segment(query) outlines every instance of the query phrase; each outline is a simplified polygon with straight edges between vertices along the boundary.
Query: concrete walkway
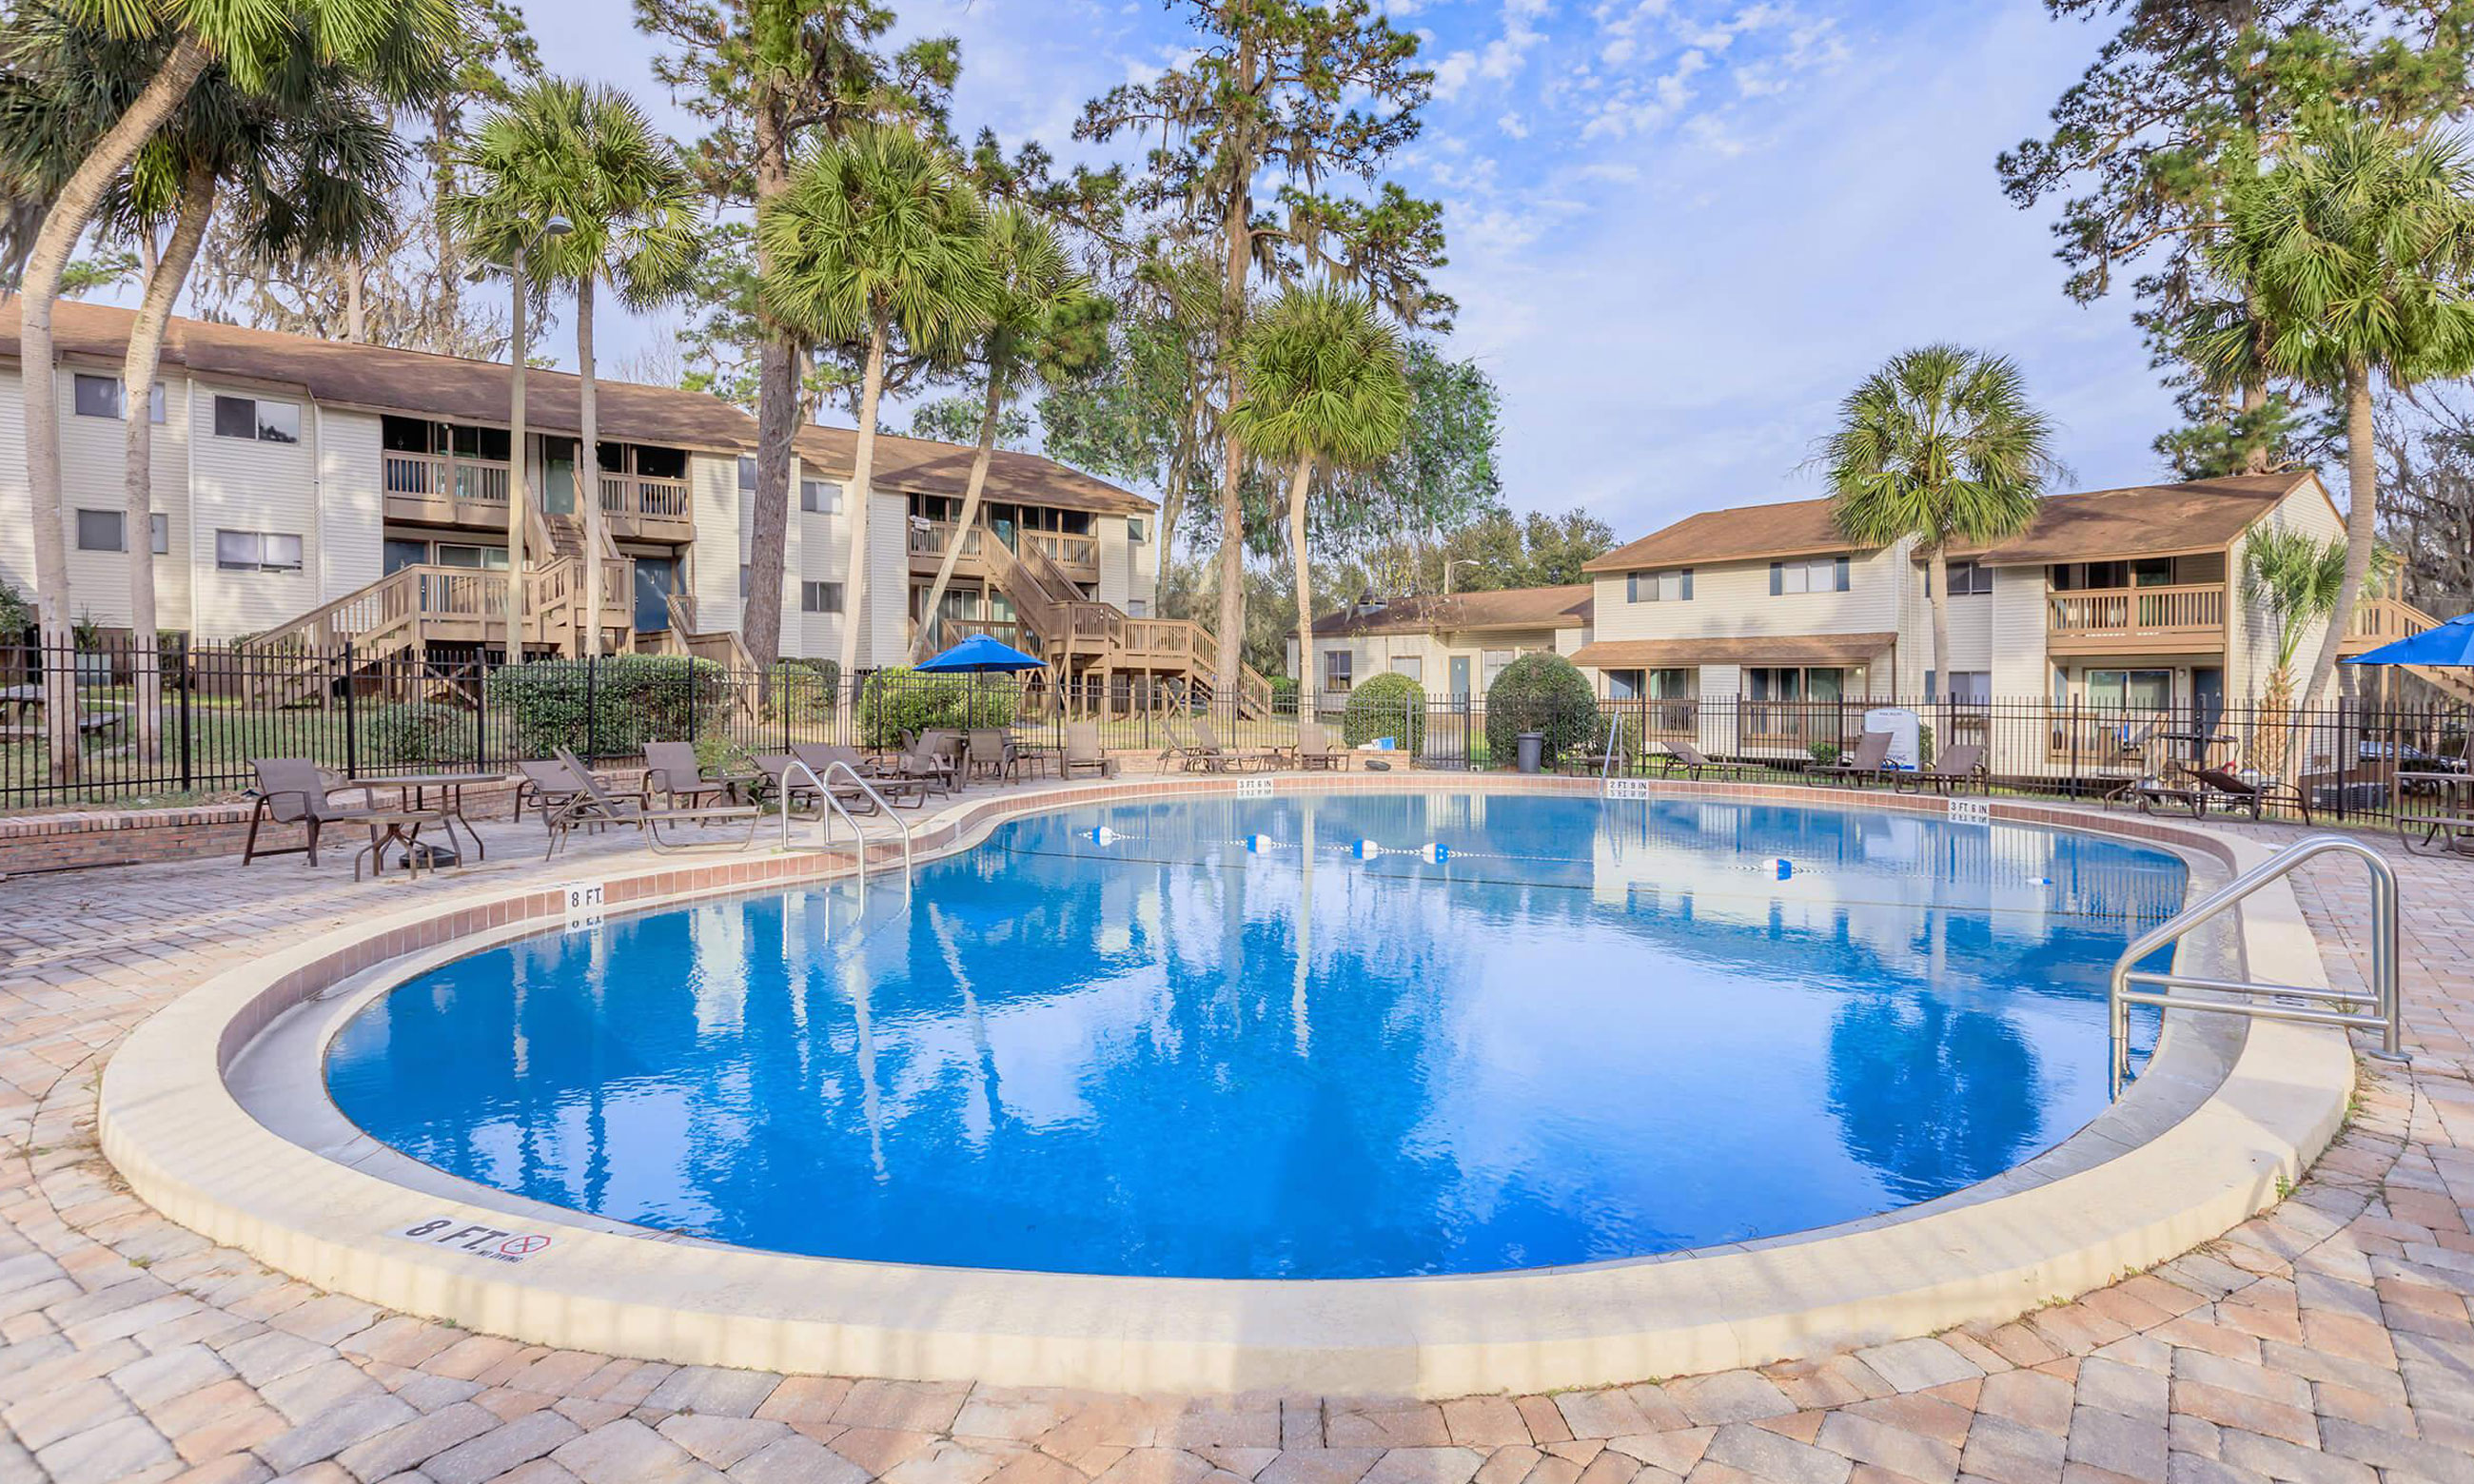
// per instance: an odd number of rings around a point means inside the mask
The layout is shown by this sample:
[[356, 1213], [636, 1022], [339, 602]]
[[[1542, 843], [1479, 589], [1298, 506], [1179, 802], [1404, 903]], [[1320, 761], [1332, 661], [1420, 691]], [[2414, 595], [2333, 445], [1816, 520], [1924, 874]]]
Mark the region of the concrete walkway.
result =
[[[94, 1145], [95, 1085], [111, 1047], [149, 1013], [244, 953], [329, 928], [413, 891], [449, 894], [574, 875], [574, 859], [633, 851], [632, 835], [584, 842], [565, 864], [543, 866], [534, 831], [491, 826], [499, 858], [457, 879], [351, 883], [348, 865], [191, 863], [0, 881], [0, 1481], [301, 1480], [556, 1484], [713, 1479], [920, 1484], [1616, 1484], [1927, 1481], [2373, 1484], [2384, 1478], [2474, 1484], [2474, 863], [2405, 859], [2411, 1072], [2369, 1066], [2355, 1121], [2288, 1202], [2215, 1244], [2104, 1290], [2011, 1324], [1905, 1341], [1820, 1361], [1553, 1396], [1389, 1404], [1311, 1397], [1125, 1398], [675, 1367], [521, 1347], [313, 1291], [163, 1220], [123, 1190]], [[2367, 900], [2357, 873], [2331, 861], [2298, 883], [2335, 981], [2356, 984]]]

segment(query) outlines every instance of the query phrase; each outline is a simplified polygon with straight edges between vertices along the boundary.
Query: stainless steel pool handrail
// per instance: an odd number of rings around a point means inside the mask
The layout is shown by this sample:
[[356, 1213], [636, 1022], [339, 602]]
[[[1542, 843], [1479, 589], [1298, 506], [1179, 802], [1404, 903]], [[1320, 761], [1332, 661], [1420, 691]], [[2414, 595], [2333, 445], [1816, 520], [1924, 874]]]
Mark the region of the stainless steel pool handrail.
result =
[[1611, 730], [1607, 752], [1602, 764], [1602, 787], [1612, 777], [1613, 765], [1620, 749], [1621, 731], [1621, 712], [1610, 712]]
[[[826, 779], [839, 773], [873, 802], [879, 815], [894, 825], [901, 845], [906, 897], [911, 892], [913, 869], [912, 843], [910, 828], [895, 814], [888, 801], [847, 762], [839, 759], [829, 762], [821, 776], [805, 762], [794, 758], [784, 772], [782, 849], [789, 850], [790, 786], [795, 775], [804, 773], [832, 812], [839, 815], [851, 827], [856, 845], [856, 868], [863, 887], [868, 872], [867, 840], [856, 818], [827, 785]], [[830, 832], [824, 813], [819, 814], [819, 849], [830, 845]]]
[[[2316, 835], [2294, 843], [2134, 941], [2118, 959], [2110, 973], [2108, 1001], [2112, 1094], [2118, 1098], [2129, 1070], [2128, 1010], [2131, 1005], [2219, 1013], [2382, 1032], [2381, 1058], [2402, 1061], [2398, 882], [2392, 865], [2373, 848], [2341, 835]], [[2362, 991], [2267, 984], [2138, 969], [2138, 963], [2228, 911], [2271, 882], [2286, 877], [2305, 863], [2328, 853], [2351, 854], [2366, 866], [2371, 883], [2370, 990]], [[2272, 995], [2319, 1000], [2332, 1006], [2365, 1005], [2368, 1011], [2262, 1003], [2253, 998], [2202, 998], [2171, 993], [2178, 989], [2248, 996]]]

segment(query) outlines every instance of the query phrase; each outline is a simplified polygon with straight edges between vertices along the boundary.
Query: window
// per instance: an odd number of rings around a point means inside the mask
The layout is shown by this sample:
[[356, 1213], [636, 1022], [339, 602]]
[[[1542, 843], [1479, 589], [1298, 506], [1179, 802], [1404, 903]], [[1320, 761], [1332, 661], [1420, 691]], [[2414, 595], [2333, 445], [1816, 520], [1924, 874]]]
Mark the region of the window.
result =
[[1146, 539], [1146, 522], [1140, 517], [1128, 517], [1127, 523], [1128, 539], [1130, 543], [1143, 543]]
[[154, 555], [169, 555], [169, 518], [167, 515], [155, 514], [150, 516], [150, 548]]
[[1796, 594], [1810, 592], [1849, 591], [1851, 584], [1850, 559], [1846, 555], [1795, 562], [1774, 562], [1770, 563], [1770, 593], [1774, 595]]
[[1406, 678], [1412, 682], [1422, 684], [1422, 657], [1395, 657], [1391, 664], [1394, 672]]
[[1635, 572], [1627, 575], [1627, 598], [1630, 603], [1690, 601], [1694, 594], [1692, 568], [1658, 572]]
[[1846, 693], [1846, 671], [1836, 667], [1750, 667], [1744, 671], [1751, 700], [1759, 701], [1806, 701], [1831, 703], [1839, 702]]
[[841, 487], [832, 482], [803, 479], [800, 484], [800, 509], [805, 513], [825, 514], [837, 513], [840, 508]]
[[[217, 395], [214, 400], [214, 428], [215, 436], [283, 443], [297, 443], [300, 440], [300, 407], [294, 403]], [[501, 431], [499, 436], [502, 443], [506, 435]]]
[[1605, 672], [1608, 683], [1608, 698], [1616, 701], [1629, 701], [1640, 699], [1644, 689], [1643, 671], [1637, 669], [1619, 669]]
[[80, 510], [76, 512], [77, 546], [81, 551], [120, 552], [126, 549], [123, 513], [116, 511]]
[[[1990, 594], [1993, 590], [1994, 569], [1970, 561], [1949, 562], [1949, 595], [1954, 597]], [[1926, 576], [1927, 589], [1929, 593], [1930, 570], [1928, 566]]]
[[1517, 652], [1511, 650], [1490, 650], [1482, 652], [1483, 689], [1490, 691], [1501, 671], [1512, 663]]
[[1647, 693], [1652, 699], [1664, 700], [1688, 699], [1692, 692], [1694, 671], [1687, 668], [1662, 668], [1646, 672]]
[[504, 570], [508, 564], [508, 553], [503, 546], [485, 546], [474, 544], [453, 544], [441, 542], [437, 548], [437, 564], [473, 569]]
[[[1954, 704], [1967, 705], [1986, 705], [1991, 701], [1991, 680], [1989, 672], [1959, 671], [1951, 673], [1950, 692], [1946, 699]], [[1928, 701], [1945, 699], [1938, 688], [1934, 672], [1928, 669], [1925, 678], [1926, 696]], [[1953, 581], [1953, 594], [1957, 590]]]
[[743, 492], [754, 491], [757, 482], [757, 461], [753, 455], [740, 455], [738, 460], [738, 488]]
[[429, 544], [426, 540], [386, 538], [382, 546], [382, 574], [391, 574], [407, 566], [424, 565], [429, 562]]
[[[218, 569], [233, 571], [300, 571], [303, 566], [303, 539], [297, 535], [219, 530], [216, 537], [216, 557]], [[446, 557], [446, 548], [441, 550], [442, 562]]]
[[2091, 669], [2084, 673], [2089, 705], [2101, 709], [2164, 710], [2171, 705], [2172, 672], [2169, 670]]
[[1323, 679], [1323, 690], [1330, 692], [1345, 692], [1352, 686], [1353, 654], [1346, 650], [1331, 650], [1324, 653]]
[[[123, 389], [119, 378], [88, 373], [76, 373], [73, 378], [74, 412], [78, 416], [119, 419], [123, 415]], [[165, 421], [164, 393], [160, 382], [151, 386], [149, 401], [150, 421], [159, 425]]]
[[739, 567], [738, 597], [743, 602], [749, 595], [751, 583], [751, 567], [749, 563], [741, 562]]
[[843, 610], [843, 584], [835, 582], [803, 582], [801, 586], [801, 610], [810, 613], [840, 613]]
[[1149, 605], [1146, 599], [1128, 599], [1127, 610], [1128, 617], [1138, 619], [1148, 618]]

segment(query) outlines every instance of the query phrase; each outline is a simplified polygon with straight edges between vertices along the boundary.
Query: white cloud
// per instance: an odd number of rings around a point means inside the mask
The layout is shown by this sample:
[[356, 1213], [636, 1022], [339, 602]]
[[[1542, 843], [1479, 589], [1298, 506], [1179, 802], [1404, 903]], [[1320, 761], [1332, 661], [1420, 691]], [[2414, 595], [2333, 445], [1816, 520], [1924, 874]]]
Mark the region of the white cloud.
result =
[[1449, 54], [1435, 63], [1432, 70], [1434, 74], [1433, 94], [1438, 100], [1448, 101], [1456, 97], [1466, 85], [1474, 68], [1476, 60], [1474, 54], [1466, 49]]
[[1503, 114], [1497, 120], [1497, 126], [1502, 132], [1516, 140], [1525, 140], [1531, 133], [1530, 126], [1520, 113], [1515, 111]]

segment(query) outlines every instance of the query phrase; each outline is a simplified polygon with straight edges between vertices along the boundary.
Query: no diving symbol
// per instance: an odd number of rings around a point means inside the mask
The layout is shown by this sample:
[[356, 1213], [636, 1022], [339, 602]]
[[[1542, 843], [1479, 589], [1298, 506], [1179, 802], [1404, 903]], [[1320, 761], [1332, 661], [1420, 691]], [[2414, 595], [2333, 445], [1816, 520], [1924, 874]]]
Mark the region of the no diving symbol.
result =
[[548, 1236], [540, 1234], [525, 1234], [510, 1238], [500, 1243], [497, 1250], [502, 1255], [513, 1257], [524, 1257], [547, 1247], [551, 1240]]

